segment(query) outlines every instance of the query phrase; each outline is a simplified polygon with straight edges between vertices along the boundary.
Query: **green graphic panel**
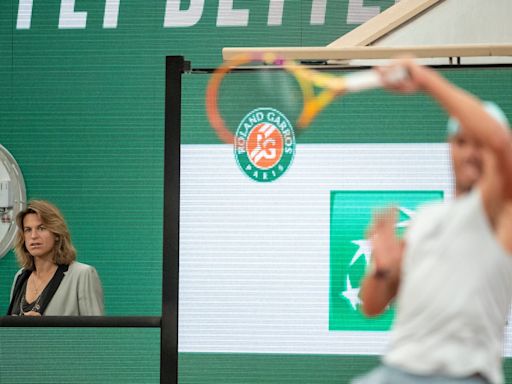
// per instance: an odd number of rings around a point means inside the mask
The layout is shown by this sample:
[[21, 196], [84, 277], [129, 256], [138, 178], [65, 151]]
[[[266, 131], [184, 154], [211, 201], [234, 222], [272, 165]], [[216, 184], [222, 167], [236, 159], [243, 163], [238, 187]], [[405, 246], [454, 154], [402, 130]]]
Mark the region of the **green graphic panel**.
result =
[[85, 383], [90, 384], [122, 384], [159, 383], [160, 333], [159, 329], [136, 329], [124, 328], [120, 329], [66, 328], [0, 328], [0, 382], [12, 384], [24, 383], [73, 384]]
[[322, 355], [254, 354], [179, 353], [179, 384], [211, 384], [215, 383], [230, 384], [335, 384], [349, 383], [351, 379], [368, 371], [379, 364], [379, 358], [375, 356], [354, 356]]
[[[179, 384], [298, 384], [344, 384], [349, 383], [351, 379], [367, 372], [378, 365], [380, 358], [376, 356], [305, 355], [228, 354], [179, 353]], [[512, 378], [512, 359], [505, 359], [504, 364], [506, 383]]]
[[[431, 98], [421, 93], [412, 95], [403, 95], [393, 94], [383, 90], [374, 90], [342, 96], [327, 106], [306, 130], [297, 130], [297, 143], [436, 143], [445, 141], [447, 115]], [[239, 123], [249, 111], [261, 107], [268, 107], [277, 109], [284, 113], [295, 127], [303, 104], [301, 91], [294, 77], [284, 71], [264, 69], [255, 71], [233, 72], [225, 77], [218, 94], [219, 111], [231, 132], [235, 132]], [[206, 144], [221, 143], [206, 117], [205, 94], [210, 74], [197, 72], [183, 76], [183, 91], [182, 144]], [[512, 102], [507, 92], [512, 86], [512, 70], [508, 68], [477, 69], [473, 68], [461, 68], [440, 71], [450, 80], [485, 100], [493, 100], [501, 106], [507, 115], [512, 116]], [[338, 76], [342, 76], [352, 71], [344, 69], [328, 72]]]
[[391, 205], [399, 208], [399, 215], [397, 223], [397, 232], [399, 237], [414, 215], [415, 211], [420, 204], [433, 200], [439, 200], [443, 198], [443, 191], [331, 191], [330, 243], [330, 281], [329, 304], [329, 330], [334, 331], [344, 330], [383, 331], [389, 329], [395, 312], [392, 307], [376, 318], [367, 318], [360, 311], [359, 286], [371, 258], [371, 246], [365, 237], [365, 232], [371, 220], [374, 211]]

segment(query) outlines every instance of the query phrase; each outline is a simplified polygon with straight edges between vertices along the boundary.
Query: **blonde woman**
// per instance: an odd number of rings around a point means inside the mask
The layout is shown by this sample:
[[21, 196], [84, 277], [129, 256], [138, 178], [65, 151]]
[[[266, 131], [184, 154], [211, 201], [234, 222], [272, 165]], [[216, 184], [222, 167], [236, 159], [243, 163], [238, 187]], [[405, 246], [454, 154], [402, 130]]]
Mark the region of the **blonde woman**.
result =
[[16, 237], [15, 252], [21, 268], [15, 276], [12, 287], [10, 304], [7, 315], [30, 316], [52, 315], [57, 316], [79, 316], [84, 315], [99, 316], [104, 314], [103, 293], [101, 283], [95, 268], [76, 261], [76, 251], [71, 241], [71, 237], [64, 219], [58, 208], [46, 201], [38, 200], [31, 200], [26, 208], [16, 216], [18, 231]]

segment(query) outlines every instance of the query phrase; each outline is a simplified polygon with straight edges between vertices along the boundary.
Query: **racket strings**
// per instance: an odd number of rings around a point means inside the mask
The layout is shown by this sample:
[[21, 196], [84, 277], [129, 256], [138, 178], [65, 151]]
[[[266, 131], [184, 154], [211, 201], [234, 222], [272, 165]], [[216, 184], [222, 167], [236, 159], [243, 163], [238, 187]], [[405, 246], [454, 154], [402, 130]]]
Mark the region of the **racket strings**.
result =
[[331, 75], [322, 74], [317, 71], [313, 71], [309, 69], [301, 68], [296, 65], [290, 65], [287, 69], [294, 74], [301, 88], [303, 96], [303, 106], [302, 111], [297, 121], [298, 128], [303, 129], [307, 128], [322, 110], [324, 109], [338, 97], [346, 91], [346, 83], [343, 78], [336, 77]]
[[307, 128], [318, 115], [322, 111], [337, 98], [346, 92], [347, 84], [344, 78], [305, 67], [293, 61], [282, 60], [273, 54], [268, 53], [255, 58], [249, 55], [242, 55], [220, 65], [213, 73], [208, 84], [206, 92], [206, 110], [208, 119], [220, 139], [226, 143], [233, 143], [234, 135], [227, 126], [219, 110], [219, 90], [226, 75], [234, 69], [255, 62], [279, 66], [296, 79], [302, 94], [302, 108], [296, 122], [297, 128], [303, 130]]
[[215, 130], [219, 138], [226, 143], [233, 143], [234, 139], [233, 133], [228, 129], [224, 120], [220, 113], [219, 107], [218, 103], [219, 99], [218, 95], [221, 84], [225, 76], [234, 69], [251, 61], [249, 57], [240, 57], [222, 65], [215, 70], [209, 81], [206, 92], [206, 107], [207, 115], [211, 125]]

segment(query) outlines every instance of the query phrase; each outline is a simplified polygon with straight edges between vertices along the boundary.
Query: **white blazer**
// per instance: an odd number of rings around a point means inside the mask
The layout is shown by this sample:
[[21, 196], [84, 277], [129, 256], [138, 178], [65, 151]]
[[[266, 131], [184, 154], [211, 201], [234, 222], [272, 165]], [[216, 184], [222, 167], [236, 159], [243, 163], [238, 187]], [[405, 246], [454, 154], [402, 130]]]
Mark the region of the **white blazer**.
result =
[[[100, 316], [104, 315], [104, 304], [103, 291], [99, 277], [95, 267], [75, 261], [70, 265], [53, 297], [47, 307], [43, 315], [48, 316]], [[15, 276], [11, 291], [11, 301], [15, 283], [22, 270], [19, 270]]]

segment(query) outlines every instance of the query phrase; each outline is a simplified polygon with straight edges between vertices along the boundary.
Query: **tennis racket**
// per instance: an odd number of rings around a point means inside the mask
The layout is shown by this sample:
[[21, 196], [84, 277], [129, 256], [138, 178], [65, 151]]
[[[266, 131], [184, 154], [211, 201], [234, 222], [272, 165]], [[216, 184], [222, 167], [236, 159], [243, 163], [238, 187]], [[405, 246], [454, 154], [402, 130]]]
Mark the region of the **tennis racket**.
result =
[[[300, 131], [308, 128], [317, 116], [330, 104], [339, 97], [348, 93], [383, 87], [383, 77], [375, 70], [363, 70], [342, 75], [329, 73], [318, 69], [289, 60], [282, 60], [272, 54], [254, 56], [243, 54], [220, 65], [213, 73], [208, 83], [206, 91], [206, 109], [208, 120], [220, 139], [226, 143], [233, 143], [236, 128], [235, 123], [228, 124], [223, 114], [233, 112], [229, 106], [233, 101], [224, 103], [229, 105], [221, 109], [222, 100], [227, 98], [222, 94], [236, 92], [235, 88], [243, 88], [249, 85], [242, 78], [237, 82], [227, 80], [235, 76], [227, 76], [231, 73], [242, 72], [238, 70], [259, 71], [260, 81], [265, 88], [280, 90], [262, 99], [268, 100], [274, 98], [276, 93], [283, 95], [279, 101], [286, 108], [296, 109], [295, 127]], [[386, 82], [397, 82], [407, 78], [406, 69], [398, 68], [394, 72], [388, 73]], [[247, 67], [250, 63], [257, 66]]]

